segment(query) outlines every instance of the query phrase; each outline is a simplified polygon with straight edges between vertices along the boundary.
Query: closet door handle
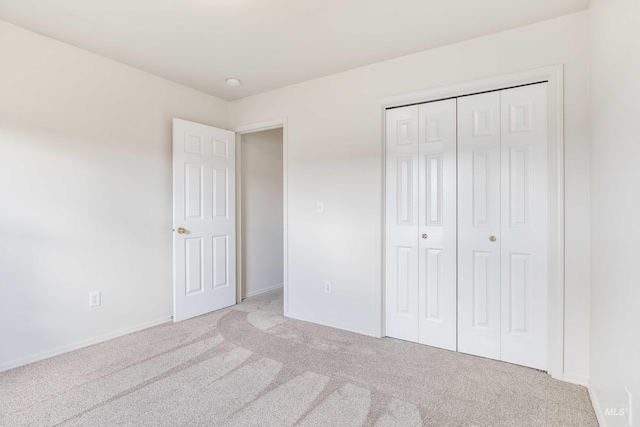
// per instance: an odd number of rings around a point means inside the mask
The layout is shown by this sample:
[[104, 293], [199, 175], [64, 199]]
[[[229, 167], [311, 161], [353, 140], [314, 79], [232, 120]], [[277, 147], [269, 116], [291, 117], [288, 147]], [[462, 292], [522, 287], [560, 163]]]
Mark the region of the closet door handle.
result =
[[424, 239], [427, 239], [428, 237], [429, 236], [425, 233], [423, 233], [421, 237]]
[[497, 240], [495, 236], [494, 237], [493, 235], [489, 237], [489, 239], [491, 242], [495, 242]]

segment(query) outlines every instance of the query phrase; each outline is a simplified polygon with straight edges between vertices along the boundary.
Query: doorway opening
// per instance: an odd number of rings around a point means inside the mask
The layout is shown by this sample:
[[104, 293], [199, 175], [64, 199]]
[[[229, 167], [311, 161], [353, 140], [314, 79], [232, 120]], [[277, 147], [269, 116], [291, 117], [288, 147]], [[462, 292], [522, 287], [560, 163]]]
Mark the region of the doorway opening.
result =
[[237, 250], [238, 272], [237, 303], [246, 298], [283, 288], [285, 281], [285, 239], [284, 226], [285, 222], [284, 185], [284, 132], [282, 127], [264, 130], [252, 131], [238, 135], [237, 154], [237, 182], [238, 186], [237, 211]]

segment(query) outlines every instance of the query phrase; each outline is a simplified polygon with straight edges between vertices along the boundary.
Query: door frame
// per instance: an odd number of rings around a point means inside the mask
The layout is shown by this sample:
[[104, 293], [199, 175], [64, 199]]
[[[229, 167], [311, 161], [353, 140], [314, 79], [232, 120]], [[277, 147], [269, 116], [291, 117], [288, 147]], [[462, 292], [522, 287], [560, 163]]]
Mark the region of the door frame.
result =
[[549, 274], [548, 307], [548, 372], [553, 378], [564, 380], [564, 260], [564, 129], [563, 64], [550, 66], [477, 80], [396, 96], [378, 99], [379, 109], [375, 132], [380, 138], [381, 157], [380, 161], [381, 173], [379, 184], [381, 187], [379, 204], [380, 244], [378, 248], [380, 267], [375, 274], [380, 277], [381, 288], [376, 300], [380, 312], [379, 337], [385, 336], [385, 266], [385, 213], [386, 183], [385, 170], [386, 150], [385, 141], [386, 109], [390, 108], [423, 103], [535, 83], [548, 82], [549, 194]]
[[239, 304], [242, 300], [242, 285], [244, 278], [242, 275], [242, 268], [243, 264], [242, 255], [242, 183], [241, 179], [242, 169], [241, 165], [242, 161], [241, 139], [242, 135], [275, 129], [282, 128], [283, 132], [283, 307], [284, 315], [288, 316], [288, 155], [287, 116], [266, 121], [255, 123], [236, 126], [233, 130], [236, 134], [236, 285], [236, 302]]

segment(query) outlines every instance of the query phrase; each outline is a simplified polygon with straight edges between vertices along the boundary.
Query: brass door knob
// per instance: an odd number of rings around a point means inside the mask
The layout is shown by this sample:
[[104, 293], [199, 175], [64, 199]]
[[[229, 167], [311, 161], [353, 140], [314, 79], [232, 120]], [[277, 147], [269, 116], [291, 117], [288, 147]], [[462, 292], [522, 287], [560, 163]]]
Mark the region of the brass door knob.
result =
[[491, 242], [495, 242], [497, 240], [495, 236], [494, 237], [493, 235], [489, 237], [489, 239]]
[[178, 234], [185, 234], [187, 230], [185, 228], [181, 227], [180, 226], [177, 230]]
[[423, 239], [427, 239], [428, 237], [429, 236], [425, 233], [423, 233], [422, 236]]

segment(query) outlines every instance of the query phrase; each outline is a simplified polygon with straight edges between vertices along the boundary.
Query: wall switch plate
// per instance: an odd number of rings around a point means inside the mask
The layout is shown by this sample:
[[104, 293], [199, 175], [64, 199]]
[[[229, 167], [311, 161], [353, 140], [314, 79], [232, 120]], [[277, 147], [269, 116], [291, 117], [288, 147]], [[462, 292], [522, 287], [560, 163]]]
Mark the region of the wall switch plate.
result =
[[332, 285], [330, 281], [325, 281], [325, 293], [331, 293], [331, 289]]
[[633, 402], [632, 395], [628, 388], [626, 387], [625, 386], [626, 400], [626, 410], [628, 425], [631, 426], [633, 425]]
[[318, 201], [317, 204], [317, 213], [319, 214], [323, 214], [324, 212], [324, 203], [322, 201]]
[[101, 292], [99, 291], [94, 291], [96, 292], [91, 292], [89, 296], [89, 306], [92, 307], [100, 306], [101, 304]]

